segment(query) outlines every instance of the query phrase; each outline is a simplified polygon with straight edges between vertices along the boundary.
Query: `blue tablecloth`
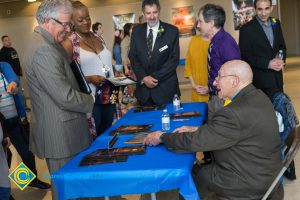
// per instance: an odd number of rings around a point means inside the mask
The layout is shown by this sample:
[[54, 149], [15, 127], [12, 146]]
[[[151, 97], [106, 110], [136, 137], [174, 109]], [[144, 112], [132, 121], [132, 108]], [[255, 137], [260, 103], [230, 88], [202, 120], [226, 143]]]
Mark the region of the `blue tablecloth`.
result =
[[[84, 156], [100, 148], [107, 148], [108, 141], [112, 138], [107, 134], [121, 125], [140, 124], [153, 124], [152, 131], [161, 130], [161, 118], [162, 110], [137, 113], [130, 110], [108, 130], [101, 136], [96, 139], [87, 150], [81, 153], [76, 156], [62, 168], [51, 176], [58, 191], [59, 199], [64, 199], [86, 197], [91, 197], [112, 196], [128, 194], [135, 194], [152, 193], [164, 190], [178, 189], [182, 196], [187, 200], [199, 200], [198, 194], [194, 182], [190, 173], [194, 162], [195, 157], [195, 153], [185, 154], [177, 154], [167, 150], [163, 144], [155, 147], [147, 147], [146, 154], [129, 156], [127, 162], [97, 165], [84, 167], [79, 167], [79, 163]], [[171, 120], [171, 128], [170, 132], [176, 128], [185, 125], [191, 125], [195, 126], [203, 124], [204, 119], [207, 114], [207, 108], [206, 103], [184, 103], [182, 111], [200, 111], [202, 116], [192, 118], [186, 121], [175, 121]], [[123, 143], [134, 135], [122, 135], [114, 147], [130, 146]], [[173, 113], [172, 105], [166, 105], [169, 113]]]

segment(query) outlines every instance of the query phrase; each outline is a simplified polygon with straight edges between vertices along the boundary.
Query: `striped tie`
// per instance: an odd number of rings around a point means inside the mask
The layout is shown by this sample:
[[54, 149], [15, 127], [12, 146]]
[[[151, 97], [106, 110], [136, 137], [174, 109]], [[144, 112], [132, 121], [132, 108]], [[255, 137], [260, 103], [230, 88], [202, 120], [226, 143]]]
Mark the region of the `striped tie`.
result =
[[153, 30], [151, 29], [149, 29], [149, 33], [147, 38], [147, 42], [148, 52], [147, 51], [148, 55], [148, 59], [150, 60], [152, 55], [152, 51], [153, 37]]

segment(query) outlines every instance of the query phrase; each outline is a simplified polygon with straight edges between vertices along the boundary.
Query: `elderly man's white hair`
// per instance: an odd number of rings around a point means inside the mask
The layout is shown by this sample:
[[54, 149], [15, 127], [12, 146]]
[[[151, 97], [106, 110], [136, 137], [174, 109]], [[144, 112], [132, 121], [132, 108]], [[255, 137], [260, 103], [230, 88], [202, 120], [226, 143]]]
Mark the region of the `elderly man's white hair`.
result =
[[40, 24], [44, 23], [47, 18], [52, 18], [50, 17], [57, 19], [57, 16], [62, 13], [67, 14], [72, 14], [72, 5], [70, 1], [68, 0], [43, 0], [38, 9], [36, 13], [36, 18], [39, 24]]
[[242, 84], [247, 83], [252, 83], [253, 77], [253, 73], [249, 64], [241, 60], [233, 60], [225, 63], [224, 66], [226, 66], [226, 73], [229, 74], [234, 74], [239, 77], [240, 81]]

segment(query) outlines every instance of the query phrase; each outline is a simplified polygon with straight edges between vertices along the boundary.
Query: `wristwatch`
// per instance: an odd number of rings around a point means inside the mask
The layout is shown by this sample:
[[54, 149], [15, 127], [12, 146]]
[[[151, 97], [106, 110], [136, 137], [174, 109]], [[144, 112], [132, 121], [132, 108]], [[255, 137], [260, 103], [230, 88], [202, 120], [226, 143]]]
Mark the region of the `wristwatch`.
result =
[[140, 85], [143, 85], [144, 83], [143, 79], [140, 83]]

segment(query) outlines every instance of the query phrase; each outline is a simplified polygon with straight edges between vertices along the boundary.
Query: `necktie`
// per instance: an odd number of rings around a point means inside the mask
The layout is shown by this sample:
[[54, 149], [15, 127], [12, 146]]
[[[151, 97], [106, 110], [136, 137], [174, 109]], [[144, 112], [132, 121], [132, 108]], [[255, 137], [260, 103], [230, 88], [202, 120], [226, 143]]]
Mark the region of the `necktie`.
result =
[[149, 33], [147, 39], [148, 54], [148, 59], [150, 59], [152, 54], [152, 50], [153, 36], [153, 30], [151, 29], [149, 29]]

